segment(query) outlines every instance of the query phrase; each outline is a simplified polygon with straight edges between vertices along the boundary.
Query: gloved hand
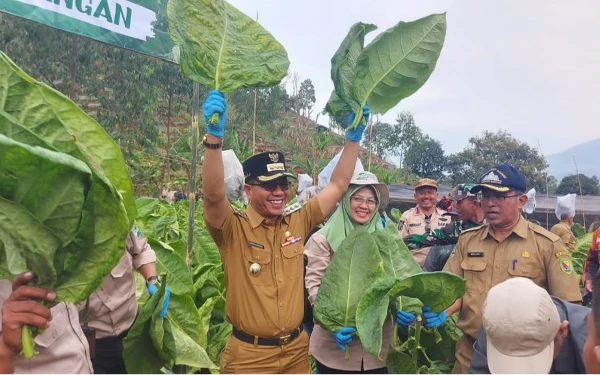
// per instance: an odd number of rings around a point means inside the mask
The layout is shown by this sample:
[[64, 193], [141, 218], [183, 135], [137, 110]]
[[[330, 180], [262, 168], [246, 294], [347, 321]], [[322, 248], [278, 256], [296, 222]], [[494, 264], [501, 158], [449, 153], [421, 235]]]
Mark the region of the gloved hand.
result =
[[407, 327], [415, 321], [416, 317], [414, 314], [399, 310], [397, 313], [396, 318], [396, 322], [399, 326], [406, 327]]
[[[208, 95], [206, 100], [202, 106], [203, 115], [204, 119], [207, 124], [207, 133], [222, 139], [224, 136], [224, 130], [227, 112], [226, 107], [226, 102], [223, 93], [217, 90], [211, 90]], [[218, 120], [216, 123], [212, 124], [210, 120], [214, 114], [218, 114]]]
[[423, 317], [424, 321], [427, 328], [431, 328], [438, 327], [442, 325], [446, 319], [446, 314], [445, 310], [439, 313], [431, 312], [431, 308], [426, 306], [422, 306]]
[[[165, 290], [164, 301], [162, 309], [159, 313], [159, 317], [165, 317], [166, 315], [170, 300], [170, 290], [168, 286], [167, 286]], [[155, 283], [147, 285], [147, 289], [150, 295], [151, 296], [155, 294], [157, 292], [158, 288], [156, 284], [157, 283]]]
[[341, 329], [333, 333], [333, 336], [335, 340], [338, 347], [344, 352], [346, 351], [345, 345], [351, 344], [352, 340], [351, 335], [356, 332], [356, 328], [354, 327], [342, 327]]
[[[347, 139], [351, 141], [358, 142], [362, 139], [362, 135], [364, 131], [366, 125], [370, 116], [370, 109], [368, 105], [364, 105], [363, 108], [363, 115], [364, 121], [360, 121], [356, 128], [347, 132]], [[348, 125], [352, 124], [355, 118], [355, 114], [351, 113], [348, 119]]]

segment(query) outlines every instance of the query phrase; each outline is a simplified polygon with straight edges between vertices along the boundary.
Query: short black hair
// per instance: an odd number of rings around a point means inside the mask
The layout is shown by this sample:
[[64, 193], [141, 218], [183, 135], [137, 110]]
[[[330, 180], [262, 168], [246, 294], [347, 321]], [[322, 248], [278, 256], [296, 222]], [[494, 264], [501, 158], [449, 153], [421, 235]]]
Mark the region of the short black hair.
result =
[[600, 284], [600, 273], [597, 273], [594, 278], [593, 283], [592, 306], [592, 311], [593, 323], [595, 327], [595, 332], [596, 336], [595, 339], [597, 344], [600, 344]]

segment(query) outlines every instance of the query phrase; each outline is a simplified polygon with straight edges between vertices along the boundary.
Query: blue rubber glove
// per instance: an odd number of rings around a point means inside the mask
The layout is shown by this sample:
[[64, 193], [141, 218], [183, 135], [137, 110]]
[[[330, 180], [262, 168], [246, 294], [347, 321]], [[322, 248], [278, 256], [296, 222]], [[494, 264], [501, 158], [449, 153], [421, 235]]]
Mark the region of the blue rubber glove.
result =
[[446, 312], [444, 311], [437, 313], [431, 312], [431, 308], [426, 306], [422, 306], [423, 317], [424, 321], [427, 328], [433, 328], [441, 326], [445, 322], [446, 318]]
[[[364, 121], [360, 121], [356, 128], [347, 132], [347, 139], [351, 141], [358, 142], [362, 139], [362, 135], [365, 129], [365, 125], [368, 121], [370, 114], [370, 110], [368, 104], [363, 107], [363, 115]], [[348, 119], [348, 125], [352, 124], [355, 118], [355, 114], [351, 113]]]
[[[165, 317], [166, 315], [170, 300], [170, 290], [168, 286], [167, 286], [165, 290], [164, 301], [162, 309], [159, 313], [159, 317]], [[149, 291], [150, 296], [154, 295], [157, 291], [158, 289], [157, 285], [155, 283], [147, 285], [148, 293]]]
[[[207, 126], [207, 133], [222, 139], [224, 136], [224, 131], [227, 111], [226, 108], [226, 102], [223, 93], [217, 90], [211, 90], [208, 95], [206, 100], [202, 106], [203, 116]], [[219, 118], [217, 124], [210, 124], [209, 120], [214, 113], [219, 113]]]
[[333, 336], [335, 340], [338, 347], [344, 352], [346, 351], [345, 345], [351, 344], [352, 340], [351, 335], [356, 332], [356, 328], [352, 327], [342, 327], [341, 329], [333, 333]]
[[400, 310], [397, 312], [396, 319], [395, 318], [396, 322], [399, 326], [407, 327], [413, 323], [417, 317], [413, 314]]

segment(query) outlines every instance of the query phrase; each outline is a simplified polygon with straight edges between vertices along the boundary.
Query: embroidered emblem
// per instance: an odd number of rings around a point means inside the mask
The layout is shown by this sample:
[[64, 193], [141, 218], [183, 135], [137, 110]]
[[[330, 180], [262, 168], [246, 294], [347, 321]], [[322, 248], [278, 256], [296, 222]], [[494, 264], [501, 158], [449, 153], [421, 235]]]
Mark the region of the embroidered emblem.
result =
[[563, 272], [567, 274], [571, 274], [573, 270], [571, 259], [565, 258], [561, 258], [559, 261], [560, 267]]
[[482, 178], [481, 182], [484, 183], [490, 183], [501, 184], [502, 181], [501, 181], [499, 176], [495, 173], [492, 171], [490, 171], [487, 175]]
[[530, 258], [530, 253], [527, 251], [523, 251], [525, 252], [521, 252], [523, 253], [521, 254], [523, 258]]
[[269, 153], [269, 155], [268, 155], [272, 162], [275, 163], [279, 161], [279, 154], [277, 153]]
[[570, 254], [566, 251], [560, 251], [562, 252], [558, 252], [554, 255], [558, 258], [566, 256], [567, 256]]

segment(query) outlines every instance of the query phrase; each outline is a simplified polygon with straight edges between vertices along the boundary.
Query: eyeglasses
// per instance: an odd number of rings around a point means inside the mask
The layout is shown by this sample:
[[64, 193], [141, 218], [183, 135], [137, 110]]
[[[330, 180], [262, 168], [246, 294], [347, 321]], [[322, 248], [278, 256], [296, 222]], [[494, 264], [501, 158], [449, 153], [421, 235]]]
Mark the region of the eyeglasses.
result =
[[286, 191], [290, 189], [290, 185], [288, 181], [281, 181], [279, 182], [275, 181], [273, 182], [269, 182], [262, 184], [257, 183], [253, 183], [247, 184], [253, 186], [258, 186], [269, 192], [273, 192], [279, 187], [282, 191]]
[[351, 201], [356, 204], [362, 204], [366, 203], [369, 206], [373, 207], [377, 205], [377, 200], [370, 198], [366, 198], [359, 196], [353, 196], [352, 198], [351, 196]]
[[481, 195], [481, 200], [484, 201], [491, 201], [500, 202], [504, 203], [508, 198], [512, 198], [521, 196], [521, 194], [509, 195], [494, 194], [488, 193], [486, 193]]

